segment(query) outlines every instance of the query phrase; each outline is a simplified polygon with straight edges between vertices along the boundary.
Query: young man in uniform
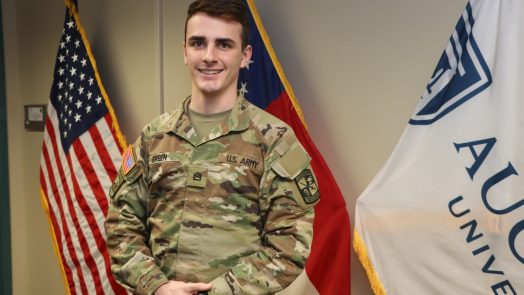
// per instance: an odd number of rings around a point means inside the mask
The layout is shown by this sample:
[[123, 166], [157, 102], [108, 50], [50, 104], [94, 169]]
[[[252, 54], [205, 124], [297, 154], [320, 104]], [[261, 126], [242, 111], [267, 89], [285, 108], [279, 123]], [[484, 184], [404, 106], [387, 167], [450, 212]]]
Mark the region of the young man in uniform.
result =
[[237, 93], [239, 70], [247, 65], [253, 49], [247, 43], [248, 25], [246, 8], [241, 0], [198, 0], [190, 5], [186, 22], [184, 49], [184, 59], [192, 79], [191, 95], [178, 108], [155, 119], [145, 127], [136, 142], [124, 153], [122, 166], [116, 179], [110, 190], [110, 206], [106, 221], [107, 242], [114, 276], [127, 289], [137, 294], [270, 294], [281, 290], [290, 284], [302, 271], [310, 251], [313, 229], [314, 206], [320, 198], [309, 163], [310, 158], [298, 141], [289, 126], [250, 103]]

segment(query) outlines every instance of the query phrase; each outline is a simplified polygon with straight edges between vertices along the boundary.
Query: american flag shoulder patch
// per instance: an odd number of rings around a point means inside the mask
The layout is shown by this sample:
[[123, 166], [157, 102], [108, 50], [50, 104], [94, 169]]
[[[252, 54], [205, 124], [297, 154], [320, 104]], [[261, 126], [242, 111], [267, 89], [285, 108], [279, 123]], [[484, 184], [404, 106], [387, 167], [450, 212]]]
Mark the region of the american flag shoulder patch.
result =
[[136, 167], [136, 158], [135, 156], [133, 147], [130, 145], [122, 156], [122, 173], [124, 176], [126, 175]]

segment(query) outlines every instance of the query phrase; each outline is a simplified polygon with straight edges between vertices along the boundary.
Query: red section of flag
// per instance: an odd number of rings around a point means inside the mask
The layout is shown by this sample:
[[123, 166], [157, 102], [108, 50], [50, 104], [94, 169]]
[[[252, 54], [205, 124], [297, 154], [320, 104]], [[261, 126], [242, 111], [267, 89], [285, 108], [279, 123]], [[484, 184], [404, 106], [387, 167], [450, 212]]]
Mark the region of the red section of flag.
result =
[[[57, 118], [51, 105], [46, 124], [46, 134], [42, 150], [41, 171], [40, 170], [42, 188], [49, 210], [49, 215], [58, 247], [60, 258], [71, 294], [88, 294], [89, 290], [96, 290], [96, 294], [125, 294], [124, 290], [113, 279], [108, 258], [103, 227], [104, 214], [107, 210], [106, 190], [111, 183], [107, 174], [104, 181], [99, 180], [106, 171], [105, 166], [115, 169], [118, 164], [111, 161], [107, 162], [107, 156], [100, 157], [98, 151], [105, 150], [101, 155], [108, 153], [108, 145], [112, 148], [111, 153], [119, 153], [113, 142], [93, 147], [96, 140], [91, 134], [98, 134], [99, 130], [96, 125], [91, 127], [97, 131], [88, 132], [74, 142], [68, 154], [64, 153], [56, 135], [57, 128], [52, 124]], [[105, 119], [101, 119], [100, 124], [106, 124]], [[91, 141], [91, 144], [83, 145], [87, 141]], [[105, 136], [112, 140], [113, 136]]]
[[350, 294], [350, 222], [343, 196], [333, 176], [322, 156], [315, 146], [291, 102], [288, 93], [284, 92], [265, 109], [284, 121], [292, 127], [297, 137], [308, 152], [312, 158], [312, 167], [315, 173], [321, 195], [320, 201], [315, 207], [314, 232], [312, 250], [306, 265], [306, 270], [309, 278], [320, 294]]
[[281, 119], [292, 127], [297, 137], [308, 152], [312, 159], [311, 164], [318, 182], [320, 193], [320, 201], [315, 207], [315, 214], [312, 250], [306, 265], [306, 272], [310, 281], [321, 295], [342, 294], [350, 294], [350, 223], [344, 198], [334, 178], [325, 162], [309, 136], [304, 118], [297, 100], [274, 51], [256, 8], [254, 0], [245, 0], [251, 13], [250, 22], [250, 36], [249, 41], [253, 49], [250, 65], [240, 72], [239, 89], [251, 102]]

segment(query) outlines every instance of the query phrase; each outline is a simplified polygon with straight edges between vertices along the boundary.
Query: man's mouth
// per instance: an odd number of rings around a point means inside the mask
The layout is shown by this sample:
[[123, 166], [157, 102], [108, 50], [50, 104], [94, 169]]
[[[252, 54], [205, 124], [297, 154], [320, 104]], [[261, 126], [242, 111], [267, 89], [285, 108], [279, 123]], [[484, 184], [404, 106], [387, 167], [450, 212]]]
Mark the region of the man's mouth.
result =
[[198, 69], [199, 72], [206, 75], [215, 75], [220, 73], [224, 70], [220, 69]]

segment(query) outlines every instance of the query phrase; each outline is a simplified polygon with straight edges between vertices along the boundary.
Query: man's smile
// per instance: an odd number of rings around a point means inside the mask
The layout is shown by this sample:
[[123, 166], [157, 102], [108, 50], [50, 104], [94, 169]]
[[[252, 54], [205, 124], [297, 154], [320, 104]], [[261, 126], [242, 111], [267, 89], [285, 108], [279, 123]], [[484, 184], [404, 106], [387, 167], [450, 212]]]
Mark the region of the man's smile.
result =
[[220, 73], [223, 72], [223, 69], [196, 69], [201, 73], [207, 75], [215, 75]]

